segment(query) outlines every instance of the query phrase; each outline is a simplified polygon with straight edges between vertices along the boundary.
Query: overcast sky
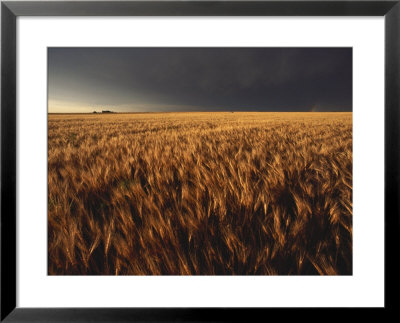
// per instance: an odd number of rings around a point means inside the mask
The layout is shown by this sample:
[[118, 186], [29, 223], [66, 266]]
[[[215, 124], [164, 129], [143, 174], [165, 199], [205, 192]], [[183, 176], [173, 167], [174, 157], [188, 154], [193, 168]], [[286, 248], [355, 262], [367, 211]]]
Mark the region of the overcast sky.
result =
[[118, 112], [189, 111], [352, 111], [352, 48], [347, 48], [48, 48], [49, 89], [48, 94], [48, 112], [87, 112], [106, 110]]

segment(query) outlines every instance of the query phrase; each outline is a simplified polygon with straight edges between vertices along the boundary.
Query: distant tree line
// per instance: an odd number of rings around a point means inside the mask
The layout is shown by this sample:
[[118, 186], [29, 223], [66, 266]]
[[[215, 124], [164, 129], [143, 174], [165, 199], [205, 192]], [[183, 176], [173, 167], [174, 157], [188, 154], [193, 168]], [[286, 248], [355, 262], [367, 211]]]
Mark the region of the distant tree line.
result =
[[[114, 111], [106, 110], [102, 110], [101, 114], [102, 113], [116, 113]], [[97, 113], [99, 112], [93, 111], [93, 113]]]

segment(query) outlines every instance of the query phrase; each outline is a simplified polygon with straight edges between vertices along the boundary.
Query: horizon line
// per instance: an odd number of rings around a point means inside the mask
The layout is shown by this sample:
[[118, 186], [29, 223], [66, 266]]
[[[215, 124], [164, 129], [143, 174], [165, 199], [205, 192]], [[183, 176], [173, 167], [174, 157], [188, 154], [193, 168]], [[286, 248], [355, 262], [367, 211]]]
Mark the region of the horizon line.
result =
[[47, 112], [47, 114], [131, 114], [154, 113], [247, 113], [245, 112], [252, 113], [256, 112], [261, 113], [349, 113], [354, 111], [340, 111], [336, 110], [328, 111], [262, 111], [256, 110], [244, 111], [238, 110], [240, 111], [227, 111], [223, 110], [219, 111], [204, 111], [201, 110], [197, 111], [141, 111], [123, 112], [119, 112], [113, 111], [104, 113], [102, 112]]

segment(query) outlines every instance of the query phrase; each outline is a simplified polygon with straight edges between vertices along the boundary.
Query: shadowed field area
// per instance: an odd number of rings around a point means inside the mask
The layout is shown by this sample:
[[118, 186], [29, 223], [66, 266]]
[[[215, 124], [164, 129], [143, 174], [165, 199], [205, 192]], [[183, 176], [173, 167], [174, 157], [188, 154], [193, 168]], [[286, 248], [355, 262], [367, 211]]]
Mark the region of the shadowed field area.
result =
[[197, 113], [48, 115], [48, 274], [55, 275], [258, 275], [352, 275], [352, 113], [305, 113], [229, 112], [212, 113]]

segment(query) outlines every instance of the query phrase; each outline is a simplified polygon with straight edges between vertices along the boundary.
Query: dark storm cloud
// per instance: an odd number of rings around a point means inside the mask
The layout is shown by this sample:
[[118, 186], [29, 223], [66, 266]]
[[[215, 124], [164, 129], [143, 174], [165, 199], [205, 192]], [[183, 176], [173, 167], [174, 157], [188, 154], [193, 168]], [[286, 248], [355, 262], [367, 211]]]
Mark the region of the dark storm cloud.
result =
[[207, 110], [299, 111], [309, 111], [314, 108], [320, 111], [352, 111], [352, 48], [346, 48], [50, 48], [48, 53], [49, 65], [49, 109], [51, 113], [51, 102], [56, 102], [63, 107], [67, 107], [69, 103], [85, 109], [100, 106], [113, 107], [119, 111], [158, 111]]

